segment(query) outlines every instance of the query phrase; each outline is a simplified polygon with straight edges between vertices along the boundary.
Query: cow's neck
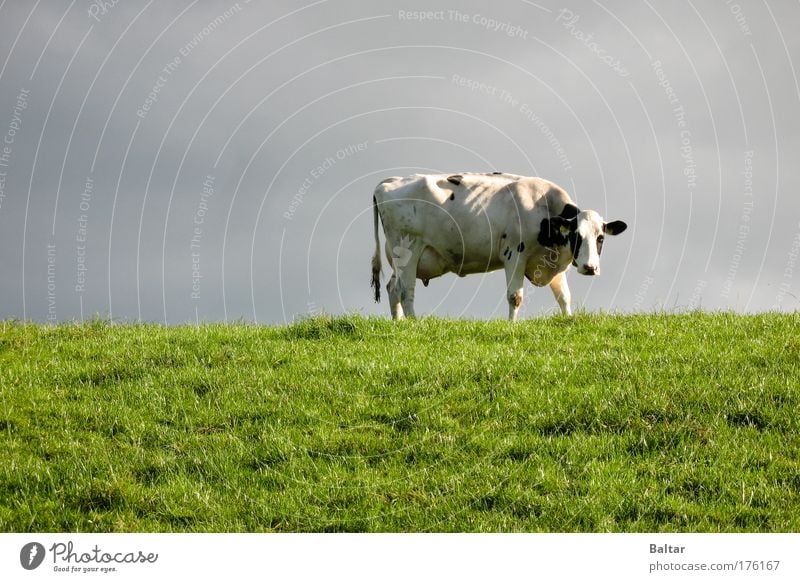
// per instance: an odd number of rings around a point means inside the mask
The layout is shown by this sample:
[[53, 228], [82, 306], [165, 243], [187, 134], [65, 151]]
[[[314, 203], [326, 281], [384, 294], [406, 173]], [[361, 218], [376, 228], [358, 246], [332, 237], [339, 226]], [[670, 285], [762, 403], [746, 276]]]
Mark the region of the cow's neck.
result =
[[545, 286], [559, 273], [567, 269], [571, 263], [573, 258], [569, 246], [546, 247], [542, 247], [532, 254], [527, 263], [526, 268], [526, 276], [535, 286]]

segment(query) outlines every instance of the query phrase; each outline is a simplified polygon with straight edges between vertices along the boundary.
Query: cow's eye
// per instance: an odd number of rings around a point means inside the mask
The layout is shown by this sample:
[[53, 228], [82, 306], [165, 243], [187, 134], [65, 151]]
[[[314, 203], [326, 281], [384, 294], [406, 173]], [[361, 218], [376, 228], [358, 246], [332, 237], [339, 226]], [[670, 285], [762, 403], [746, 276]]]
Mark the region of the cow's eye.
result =
[[599, 235], [597, 239], [597, 242], [602, 244], [604, 241], [604, 237], [603, 235]]

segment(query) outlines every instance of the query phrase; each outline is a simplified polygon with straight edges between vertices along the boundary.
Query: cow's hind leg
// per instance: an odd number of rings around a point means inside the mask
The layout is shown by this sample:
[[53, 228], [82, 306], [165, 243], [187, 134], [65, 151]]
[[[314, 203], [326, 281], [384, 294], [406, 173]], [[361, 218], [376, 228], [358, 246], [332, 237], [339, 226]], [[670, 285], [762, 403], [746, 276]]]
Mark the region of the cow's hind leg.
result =
[[393, 319], [395, 320], [404, 319], [404, 314], [401, 302], [401, 295], [397, 278], [395, 274], [393, 273], [386, 287], [388, 294], [391, 313]]
[[421, 242], [406, 239], [408, 246], [403, 249], [409, 251], [403, 253], [401, 261], [398, 257], [395, 257], [396, 268], [395, 273], [399, 287], [403, 314], [407, 317], [415, 317], [414, 304], [416, 279], [418, 263], [423, 250], [424, 246]]
[[554, 277], [549, 284], [554, 296], [560, 307], [563, 315], [572, 315], [571, 306], [571, 294], [567, 283], [566, 272], [561, 272]]
[[413, 303], [414, 299], [417, 268], [424, 245], [409, 235], [404, 234], [399, 236], [387, 236], [386, 247], [386, 252], [392, 265], [393, 273], [387, 286], [391, 311], [393, 319], [401, 319], [415, 316]]
[[399, 320], [404, 318], [403, 309], [401, 303], [401, 295], [400, 284], [397, 275], [397, 267], [395, 263], [395, 257], [393, 251], [393, 245], [388, 235], [385, 244], [385, 251], [387, 259], [392, 269], [392, 274], [386, 286], [389, 299], [390, 309], [391, 315], [394, 320]]

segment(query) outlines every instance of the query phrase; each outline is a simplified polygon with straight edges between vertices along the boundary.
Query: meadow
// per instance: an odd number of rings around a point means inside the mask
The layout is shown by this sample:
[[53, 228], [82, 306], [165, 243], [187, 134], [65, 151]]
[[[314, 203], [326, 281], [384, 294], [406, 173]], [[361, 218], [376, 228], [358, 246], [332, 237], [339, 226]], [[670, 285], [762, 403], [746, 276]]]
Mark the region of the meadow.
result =
[[0, 532], [260, 532], [264, 531], [673, 532], [800, 532], [800, 314], [695, 313], [555, 316], [518, 322], [423, 319], [400, 322], [355, 316], [309, 318], [288, 326], [111, 324], [102, 320], [53, 326], [0, 321]]

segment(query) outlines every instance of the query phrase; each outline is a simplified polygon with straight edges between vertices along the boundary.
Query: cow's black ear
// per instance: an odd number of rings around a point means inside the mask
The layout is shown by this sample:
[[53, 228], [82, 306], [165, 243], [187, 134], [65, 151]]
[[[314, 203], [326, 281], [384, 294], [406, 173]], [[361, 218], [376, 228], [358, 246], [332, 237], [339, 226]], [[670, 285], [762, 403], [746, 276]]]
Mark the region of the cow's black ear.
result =
[[551, 247], [566, 245], [568, 241], [568, 234], [571, 229], [571, 222], [559, 217], [555, 217], [550, 219], [542, 219], [540, 226], [540, 231], [537, 240], [542, 246]]
[[581, 211], [574, 205], [568, 202], [565, 206], [560, 215], [560, 216], [569, 220], [574, 219]]
[[604, 232], [609, 235], [617, 235], [623, 232], [627, 229], [627, 225], [625, 222], [617, 220], [604, 224]]

